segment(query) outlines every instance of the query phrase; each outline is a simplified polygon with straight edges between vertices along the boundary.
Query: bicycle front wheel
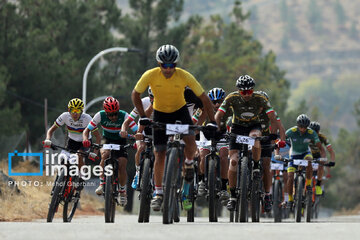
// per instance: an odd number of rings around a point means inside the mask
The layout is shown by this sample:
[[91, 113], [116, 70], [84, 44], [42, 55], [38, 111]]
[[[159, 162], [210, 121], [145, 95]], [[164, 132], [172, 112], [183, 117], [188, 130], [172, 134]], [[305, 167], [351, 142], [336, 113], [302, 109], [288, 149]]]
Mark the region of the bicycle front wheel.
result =
[[282, 190], [281, 181], [279, 180], [275, 180], [274, 187], [273, 195], [274, 197], [273, 202], [274, 200], [273, 206], [274, 218], [274, 222], [281, 222], [282, 218], [282, 205], [281, 207], [282, 199]]
[[301, 222], [302, 212], [303, 193], [304, 186], [304, 182], [302, 177], [298, 177], [297, 180], [296, 194], [295, 203], [295, 218], [296, 222]]
[[64, 173], [62, 170], [60, 174], [54, 183], [55, 184], [53, 189], [52, 198], [49, 207], [47, 218], [47, 222], [52, 222], [53, 219], [56, 212], [57, 212], [59, 204], [61, 200], [62, 189], [64, 189], [65, 182], [65, 178]]
[[171, 224], [173, 221], [174, 212], [175, 208], [175, 201], [177, 201], [176, 196], [176, 192], [178, 172], [178, 149], [176, 148], [172, 148], [170, 152], [169, 156], [167, 160], [167, 166], [165, 174], [164, 187], [163, 212], [163, 224]]
[[115, 211], [116, 203], [114, 197], [114, 187], [113, 176], [106, 176], [105, 191], [105, 222], [107, 223], [114, 222], [115, 215]]
[[216, 193], [216, 178], [215, 173], [216, 169], [215, 168], [215, 163], [216, 165], [215, 159], [211, 158], [210, 157], [208, 164], [209, 164], [208, 171], [208, 181], [209, 201], [209, 222], [217, 222], [217, 203], [218, 201]]
[[140, 195], [140, 208], [138, 220], [139, 223], [145, 222], [149, 222], [151, 194], [152, 194], [151, 190], [151, 161], [149, 158], [145, 158], [147, 159], [144, 159], [142, 171], [141, 176], [140, 186], [141, 190]]
[[240, 188], [240, 195], [239, 208], [238, 213], [239, 211], [239, 218], [240, 222], [248, 222], [248, 183], [249, 185], [248, 179], [249, 175], [248, 162], [249, 161], [247, 157], [243, 157], [241, 161], [241, 165]]

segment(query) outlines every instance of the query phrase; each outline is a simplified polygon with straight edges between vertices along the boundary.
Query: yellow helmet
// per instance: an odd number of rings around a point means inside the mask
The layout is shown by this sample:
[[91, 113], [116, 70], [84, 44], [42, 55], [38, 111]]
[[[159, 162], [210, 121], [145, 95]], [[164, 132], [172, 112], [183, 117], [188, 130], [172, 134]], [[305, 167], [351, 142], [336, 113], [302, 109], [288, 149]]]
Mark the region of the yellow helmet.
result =
[[73, 98], [75, 99], [71, 99], [68, 104], [68, 109], [77, 109], [82, 111], [84, 108], [84, 104], [82, 100], [78, 98]]

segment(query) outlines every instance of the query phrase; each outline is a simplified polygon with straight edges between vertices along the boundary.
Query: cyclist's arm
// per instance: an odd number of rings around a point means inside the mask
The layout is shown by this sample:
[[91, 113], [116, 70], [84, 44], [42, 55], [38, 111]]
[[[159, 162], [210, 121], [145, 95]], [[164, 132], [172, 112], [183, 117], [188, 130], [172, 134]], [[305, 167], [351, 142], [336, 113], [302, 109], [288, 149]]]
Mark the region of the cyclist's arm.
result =
[[326, 153], [324, 148], [321, 142], [320, 141], [316, 143], [316, 145], [319, 149], [320, 150], [320, 154], [322, 158], [326, 158]]
[[280, 119], [277, 121], [278, 123], [280, 138], [283, 142], [284, 141], [286, 140], [285, 129]]
[[[100, 145], [101, 141], [101, 137], [100, 130], [98, 128], [94, 131], [92, 131], [93, 136], [96, 138], [96, 144]], [[95, 149], [94, 152], [96, 155], [97, 153], [98, 155], [99, 149]], [[87, 127], [86, 129], [88, 129]]]
[[331, 146], [331, 145], [327, 147], [327, 149], [330, 154], [331, 162], [335, 162], [335, 153], [332, 147]]
[[200, 98], [202, 102], [204, 107], [204, 111], [208, 117], [210, 121], [215, 121], [214, 113], [214, 109], [213, 105], [210, 100], [208, 96], [203, 92], [199, 97]]
[[221, 119], [222, 121], [224, 114], [225, 116], [225, 112], [218, 110], [215, 115], [215, 119], [218, 126], [222, 125], [221, 124]]
[[145, 116], [145, 113], [142, 103], [140, 96], [140, 93], [136, 92], [138, 91], [133, 90], [132, 93], [131, 98], [134, 105], [137, 109], [140, 116], [140, 117]]
[[51, 128], [48, 129], [46, 136], [46, 140], [50, 140], [54, 131], [58, 128], [58, 125], [55, 123], [54, 123]]
[[[279, 124], [276, 118], [276, 115], [274, 111], [270, 111], [272, 112], [268, 112], [267, 114], [270, 120], [270, 122], [271, 126], [275, 126], [273, 127], [271, 127], [271, 133], [275, 133], [276, 135], [277, 129], [280, 129]], [[280, 140], [286, 140], [284, 139], [286, 138], [282, 139]]]

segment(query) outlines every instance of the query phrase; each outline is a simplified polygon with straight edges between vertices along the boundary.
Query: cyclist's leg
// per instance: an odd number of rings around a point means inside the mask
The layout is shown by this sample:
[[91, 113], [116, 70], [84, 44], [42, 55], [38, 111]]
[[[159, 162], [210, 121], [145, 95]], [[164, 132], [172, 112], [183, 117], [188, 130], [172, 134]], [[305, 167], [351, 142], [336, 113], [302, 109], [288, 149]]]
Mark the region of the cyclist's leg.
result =
[[[255, 163], [258, 163], [260, 159], [261, 155], [261, 148], [260, 141], [256, 140], [254, 145], [252, 149], [252, 157]], [[252, 129], [249, 134], [250, 137], [260, 137], [261, 135], [261, 130], [260, 130], [256, 128], [254, 129]]]
[[121, 206], [125, 206], [127, 203], [126, 185], [127, 181], [127, 171], [126, 173], [127, 158], [124, 156], [117, 158], [118, 162], [118, 176], [120, 188], [119, 189], [119, 203]]
[[200, 148], [200, 162], [199, 167], [199, 183], [198, 192], [200, 196], [203, 196], [206, 192], [206, 188], [204, 180], [205, 168], [205, 156], [210, 152], [208, 149], [204, 148]]
[[235, 209], [236, 201], [236, 188], [237, 176], [237, 172], [239, 161], [238, 157], [239, 155], [239, 150], [235, 149], [231, 149], [230, 151], [229, 149], [230, 161], [228, 172], [228, 181], [230, 192], [230, 198], [227, 204], [227, 209], [232, 211]]
[[310, 153], [305, 155], [304, 159], [309, 160], [309, 163], [307, 167], [306, 168], [306, 186], [311, 186], [312, 177], [313, 171], [312, 165], [310, 161], [311, 160], [313, 159], [312, 155]]
[[105, 185], [104, 173], [103, 168], [104, 170], [104, 163], [105, 159], [107, 159], [110, 155], [110, 150], [100, 149], [101, 158], [100, 165], [101, 166], [100, 183], [98, 187], [95, 191], [96, 194], [98, 195], [102, 195], [104, 192], [104, 183]]
[[227, 146], [223, 146], [225, 147], [221, 147], [219, 151], [220, 163], [220, 169], [221, 185], [220, 200], [223, 204], [227, 203], [227, 202], [229, 198], [229, 193], [227, 192], [228, 172], [229, 166], [228, 155], [229, 151]]
[[136, 142], [137, 150], [135, 154], [135, 165], [136, 171], [132, 184], [132, 188], [136, 189], [138, 184], [138, 180], [140, 173], [140, 160], [141, 154], [145, 149], [146, 145], [145, 142], [139, 140], [137, 141]]

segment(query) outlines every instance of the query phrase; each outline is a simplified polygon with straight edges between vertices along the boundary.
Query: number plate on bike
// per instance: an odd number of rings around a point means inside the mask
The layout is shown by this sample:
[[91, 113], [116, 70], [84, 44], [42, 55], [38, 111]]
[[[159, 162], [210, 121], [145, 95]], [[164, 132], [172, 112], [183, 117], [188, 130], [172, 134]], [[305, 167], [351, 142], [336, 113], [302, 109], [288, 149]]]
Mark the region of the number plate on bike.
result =
[[200, 147], [204, 147], [211, 146], [211, 141], [196, 141], [197, 146]]
[[255, 139], [253, 138], [248, 136], [244, 136], [238, 135], [236, 138], [236, 143], [245, 144], [247, 144], [253, 146], [255, 142]]
[[280, 163], [271, 163], [271, 170], [284, 170], [284, 165]]
[[177, 124], [166, 124], [166, 135], [184, 134], [188, 134], [189, 132], [189, 125]]
[[120, 145], [116, 144], [103, 144], [103, 149], [108, 150], [120, 150]]
[[312, 166], [313, 170], [317, 170], [319, 165], [318, 163], [312, 163]]
[[308, 166], [308, 160], [293, 160], [293, 165], [302, 166]]

